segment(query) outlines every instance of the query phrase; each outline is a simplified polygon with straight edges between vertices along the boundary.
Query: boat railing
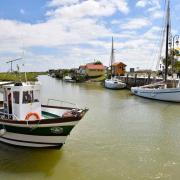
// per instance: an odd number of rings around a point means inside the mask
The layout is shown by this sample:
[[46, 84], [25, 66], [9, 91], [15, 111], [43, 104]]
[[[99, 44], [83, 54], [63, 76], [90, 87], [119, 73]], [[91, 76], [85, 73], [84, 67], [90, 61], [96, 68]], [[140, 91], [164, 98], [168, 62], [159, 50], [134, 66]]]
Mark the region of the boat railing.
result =
[[3, 119], [11, 119], [18, 120], [17, 116], [16, 116], [13, 114], [9, 114], [4, 112], [0, 112], [0, 118]]
[[75, 103], [74, 103], [67, 101], [54, 99], [48, 99], [48, 101], [47, 105], [53, 105], [50, 103], [54, 102], [58, 102], [62, 104], [61, 105], [67, 104], [71, 105], [75, 108], [78, 109], [78, 105]]

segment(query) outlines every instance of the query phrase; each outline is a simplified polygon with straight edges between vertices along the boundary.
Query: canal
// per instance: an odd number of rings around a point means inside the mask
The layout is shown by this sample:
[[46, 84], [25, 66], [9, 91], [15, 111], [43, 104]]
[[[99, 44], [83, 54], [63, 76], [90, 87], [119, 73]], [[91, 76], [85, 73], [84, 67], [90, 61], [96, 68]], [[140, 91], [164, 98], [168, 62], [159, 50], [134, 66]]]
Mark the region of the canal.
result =
[[130, 91], [126, 90], [113, 91], [105, 89], [98, 84], [88, 83], [76, 84], [66, 83], [48, 76], [40, 76], [39, 79], [42, 85], [42, 99], [45, 104], [49, 98], [58, 99], [77, 103], [81, 107], [88, 107], [89, 111], [86, 115], [73, 130], [71, 134], [67, 139], [66, 143], [61, 150], [39, 150], [16, 148], [8, 145], [0, 144], [0, 179], [5, 180], [9, 179], [16, 180], [38, 180], [43, 179], [54, 180], [58, 179], [65, 180], [128, 180], [126, 179], [136, 180], [157, 179], [178, 180], [180, 176], [180, 104], [174, 103], [161, 102], [145, 99], [131, 95]]

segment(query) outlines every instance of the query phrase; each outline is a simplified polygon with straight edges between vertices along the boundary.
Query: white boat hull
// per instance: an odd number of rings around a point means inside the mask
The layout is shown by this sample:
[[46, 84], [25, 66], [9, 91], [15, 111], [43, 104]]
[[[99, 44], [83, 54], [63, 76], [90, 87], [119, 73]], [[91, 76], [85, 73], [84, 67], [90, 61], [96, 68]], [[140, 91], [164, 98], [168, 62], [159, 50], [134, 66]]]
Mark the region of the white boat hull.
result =
[[118, 80], [114, 80], [110, 79], [111, 80], [106, 79], [108, 80], [105, 80], [105, 87], [109, 89], [122, 89], [126, 87], [126, 84]]
[[65, 76], [63, 80], [66, 82], [77, 82], [70, 77], [70, 76]]
[[155, 89], [140, 87], [132, 87], [131, 89], [132, 93], [136, 95], [141, 97], [153, 99], [158, 100], [165, 101], [176, 102], [180, 102], [180, 88], [171, 88], [159, 89]]
[[67, 137], [68, 136], [46, 136], [30, 135], [14, 133], [9, 132], [5, 132], [4, 134], [0, 136], [0, 141], [5, 143], [17, 146], [30, 147], [34, 147], [41, 148], [60, 147], [64, 144]]

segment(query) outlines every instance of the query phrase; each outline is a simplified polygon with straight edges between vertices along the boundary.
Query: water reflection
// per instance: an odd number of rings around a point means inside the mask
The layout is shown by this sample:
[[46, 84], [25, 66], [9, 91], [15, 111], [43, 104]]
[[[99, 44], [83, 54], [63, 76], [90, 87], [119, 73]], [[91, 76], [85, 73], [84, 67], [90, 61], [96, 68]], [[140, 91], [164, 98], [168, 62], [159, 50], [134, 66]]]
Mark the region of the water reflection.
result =
[[33, 149], [23, 148], [11, 146], [4, 144], [0, 144], [0, 172], [7, 173], [21, 173], [19, 174], [28, 173], [40, 173], [44, 175], [42, 176], [50, 176], [54, 173], [54, 168], [58, 162], [60, 160], [63, 153], [63, 150], [57, 151], [57, 150], [37, 149]]

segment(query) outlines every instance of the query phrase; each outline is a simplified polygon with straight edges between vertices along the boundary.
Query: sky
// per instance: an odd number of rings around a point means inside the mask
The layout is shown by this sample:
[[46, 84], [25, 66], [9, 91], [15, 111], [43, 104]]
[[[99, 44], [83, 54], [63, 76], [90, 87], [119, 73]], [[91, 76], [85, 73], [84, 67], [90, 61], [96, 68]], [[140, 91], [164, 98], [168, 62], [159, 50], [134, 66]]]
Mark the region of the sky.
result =
[[[7, 64], [6, 61], [22, 57], [23, 59], [14, 63], [12, 68], [16, 69], [16, 64], [19, 64], [21, 71], [45, 71], [49, 69], [68, 68], [78, 67], [80, 65], [99, 60], [108, 66], [110, 61], [111, 43], [112, 36], [114, 37], [115, 61], [121, 61], [126, 64], [128, 68], [152, 69], [156, 67], [159, 48], [159, 44], [164, 15], [165, 3], [166, 0], [33, 0], [29, 1], [21, 0], [0, 0], [0, 60], [1, 62], [0, 71], [6, 71], [10, 70], [10, 64]], [[172, 32], [173, 35], [178, 34], [180, 30], [179, 24], [180, 20], [179, 14], [180, 10], [180, 4], [179, 0], [171, 0], [171, 10]]]

